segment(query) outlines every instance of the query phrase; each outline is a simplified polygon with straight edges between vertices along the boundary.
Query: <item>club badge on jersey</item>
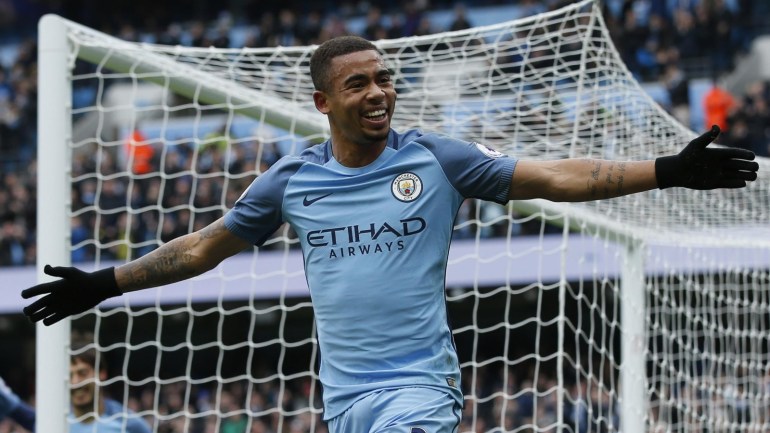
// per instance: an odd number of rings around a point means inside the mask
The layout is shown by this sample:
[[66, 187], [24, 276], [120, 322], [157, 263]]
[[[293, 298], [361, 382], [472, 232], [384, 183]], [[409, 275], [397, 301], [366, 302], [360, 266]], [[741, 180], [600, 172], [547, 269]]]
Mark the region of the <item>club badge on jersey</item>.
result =
[[500, 152], [481, 144], [477, 142], [474, 142], [475, 146], [485, 155], [491, 158], [499, 158], [504, 156], [504, 154]]
[[394, 197], [403, 202], [411, 202], [417, 199], [422, 192], [423, 187], [421, 179], [416, 174], [409, 172], [405, 172], [395, 177], [391, 185], [391, 189]]

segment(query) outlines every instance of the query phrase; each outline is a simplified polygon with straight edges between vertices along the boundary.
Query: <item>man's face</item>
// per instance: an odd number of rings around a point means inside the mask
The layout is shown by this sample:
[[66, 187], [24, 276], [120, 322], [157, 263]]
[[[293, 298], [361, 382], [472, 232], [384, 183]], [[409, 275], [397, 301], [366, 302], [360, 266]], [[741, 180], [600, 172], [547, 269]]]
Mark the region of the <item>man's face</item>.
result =
[[74, 359], [70, 364], [71, 400], [73, 406], [82, 408], [87, 407], [92, 409], [94, 403], [95, 385], [94, 381], [95, 377], [94, 367], [78, 359]]
[[325, 92], [315, 91], [314, 98], [317, 109], [328, 116], [332, 130], [333, 139], [347, 142], [336, 144], [356, 145], [383, 144], [388, 136], [396, 99], [396, 92], [392, 82], [391, 75], [382, 58], [376, 51], [367, 50], [336, 57], [332, 60], [329, 89]]

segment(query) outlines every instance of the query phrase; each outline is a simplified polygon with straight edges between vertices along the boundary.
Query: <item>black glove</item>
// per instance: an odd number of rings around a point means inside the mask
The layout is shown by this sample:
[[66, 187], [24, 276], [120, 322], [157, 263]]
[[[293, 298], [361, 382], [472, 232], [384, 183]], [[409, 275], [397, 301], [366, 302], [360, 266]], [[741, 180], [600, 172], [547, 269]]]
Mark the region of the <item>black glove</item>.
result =
[[69, 316], [81, 313], [94, 307], [104, 300], [113, 297], [122, 295], [117, 284], [113, 267], [107, 268], [91, 273], [85, 272], [73, 267], [53, 267], [46, 265], [43, 271], [49, 275], [62, 278], [56, 281], [40, 284], [22, 291], [22, 297], [26, 299], [39, 295], [45, 295], [23, 309], [24, 314], [33, 322], [39, 322], [42, 318], [44, 325], [51, 325]]
[[718, 188], [740, 188], [746, 186], [746, 181], [756, 180], [759, 166], [757, 162], [750, 162], [755, 159], [755, 154], [748, 150], [737, 148], [713, 148], [707, 149], [708, 144], [718, 137], [720, 131], [719, 126], [713, 125], [711, 130], [692, 140], [679, 154], [657, 158], [655, 164], [657, 184], [660, 189], [677, 186], [701, 190], [708, 190]]

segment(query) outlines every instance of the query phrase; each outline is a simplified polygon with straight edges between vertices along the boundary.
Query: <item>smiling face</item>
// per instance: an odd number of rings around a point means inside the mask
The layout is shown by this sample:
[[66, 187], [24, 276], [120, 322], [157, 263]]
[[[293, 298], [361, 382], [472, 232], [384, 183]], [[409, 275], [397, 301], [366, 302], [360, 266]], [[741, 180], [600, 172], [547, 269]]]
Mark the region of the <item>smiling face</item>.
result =
[[[70, 397], [73, 414], [79, 417], [93, 412], [96, 408], [100, 414], [103, 410], [102, 401], [100, 398], [98, 403], [99, 407], [95, 408], [96, 386], [95, 380], [97, 377], [97, 372], [94, 367], [93, 362], [96, 358], [90, 358], [88, 353], [80, 355], [83, 357], [74, 356], [70, 362], [70, 376], [71, 388]], [[106, 370], [98, 371], [98, 378], [102, 381], [106, 380], [107, 375]]]
[[81, 413], [85, 413], [93, 410], [94, 397], [95, 391], [95, 383], [92, 381], [95, 377], [95, 372], [93, 366], [75, 357], [70, 364], [70, 380], [72, 385], [71, 394], [71, 405]]
[[369, 154], [373, 151], [378, 155], [386, 144], [396, 100], [396, 92], [391, 78], [391, 74], [380, 55], [375, 50], [363, 50], [339, 56], [332, 59], [327, 90], [315, 90], [313, 97], [317, 109], [328, 116], [331, 129], [334, 150], [341, 153], [354, 152]]

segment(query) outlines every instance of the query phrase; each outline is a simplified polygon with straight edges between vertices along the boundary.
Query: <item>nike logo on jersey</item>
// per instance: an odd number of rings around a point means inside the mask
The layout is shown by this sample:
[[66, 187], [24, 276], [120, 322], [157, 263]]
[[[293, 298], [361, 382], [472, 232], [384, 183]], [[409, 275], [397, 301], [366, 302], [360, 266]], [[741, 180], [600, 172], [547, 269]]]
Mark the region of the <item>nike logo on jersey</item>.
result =
[[307, 195], [306, 195], [303, 200], [303, 205], [306, 207], [311, 205], [316, 202], [333, 194], [334, 193], [329, 193], [327, 194], [310, 199], [309, 200]]

